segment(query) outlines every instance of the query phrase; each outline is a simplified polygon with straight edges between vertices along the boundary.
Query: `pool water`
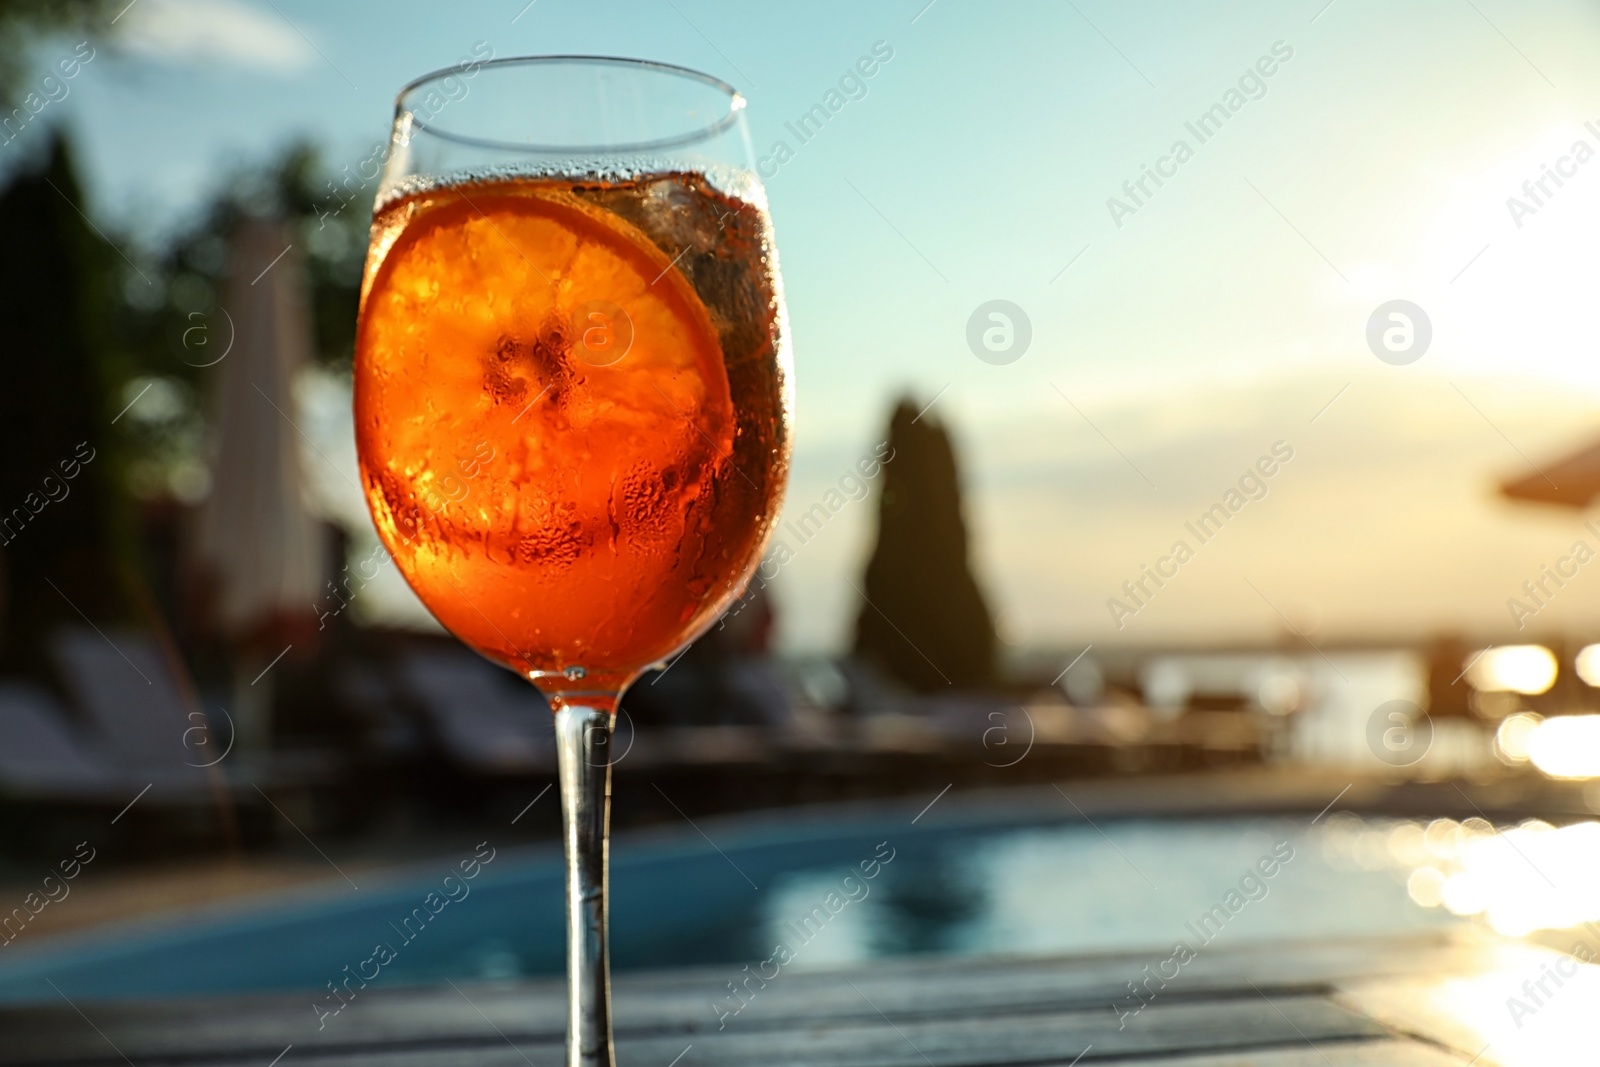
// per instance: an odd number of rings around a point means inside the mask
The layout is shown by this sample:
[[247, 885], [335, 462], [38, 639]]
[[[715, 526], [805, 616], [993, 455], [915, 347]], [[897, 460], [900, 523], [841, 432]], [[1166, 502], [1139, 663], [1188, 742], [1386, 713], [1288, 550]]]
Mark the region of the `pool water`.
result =
[[[1101, 824], [1104, 834], [1084, 825], [1030, 828], [948, 840], [902, 851], [861, 901], [849, 903], [796, 961], [795, 966], [823, 966], [918, 953], [961, 955], [1074, 953], [1137, 949], [1170, 950], [1175, 943], [1245, 943], [1259, 940], [1415, 931], [1458, 921], [1447, 912], [1419, 907], [1392, 871], [1329, 865], [1321, 834], [1303, 819], [1229, 822], [1137, 822]], [[762, 913], [768, 940], [794, 928], [839, 882], [832, 872], [792, 872], [778, 879]]]
[[[1348, 842], [1376, 832], [1347, 817], [1314, 825], [1306, 818], [1046, 822], [1026, 811], [921, 821], [835, 814], [701, 824], [717, 848], [697, 834], [619, 835], [613, 846], [612, 951], [616, 970], [727, 963], [809, 968], [912, 954], [978, 955], [1153, 950], [1287, 938], [1410, 932], [1463, 921], [1443, 909], [1420, 906], [1408, 892], [1406, 864], [1349, 862]], [[12, 944], [0, 958], [0, 1001], [57, 998], [46, 977], [73, 999], [296, 990], [318, 995], [359, 971], [379, 987], [560, 974], [564, 965], [560, 856], [554, 849], [476, 849], [471, 841], [454, 856], [388, 881], [278, 898], [273, 904], [215, 910], [152, 926], [97, 931], [34, 945]], [[473, 868], [474, 852], [493, 858]]]

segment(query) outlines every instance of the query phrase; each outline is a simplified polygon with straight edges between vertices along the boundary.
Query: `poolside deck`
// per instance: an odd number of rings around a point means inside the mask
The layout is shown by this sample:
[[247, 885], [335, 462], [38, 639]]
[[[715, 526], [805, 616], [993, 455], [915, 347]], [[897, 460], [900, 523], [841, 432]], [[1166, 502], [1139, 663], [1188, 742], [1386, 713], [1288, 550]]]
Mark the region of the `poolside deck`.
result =
[[[1379, 1064], [1418, 1067], [1592, 1062], [1587, 1016], [1595, 987], [1552, 997], [1525, 1026], [1512, 1027], [1502, 1002], [1561, 956], [1535, 946], [1486, 937], [1436, 937], [1289, 943], [1241, 948], [1204, 947], [1138, 1014], [1122, 1017], [1113, 1005], [1133, 1006], [1128, 987], [1166, 954], [974, 961], [925, 958], [844, 970], [782, 972], [720, 1026], [716, 1008], [742, 973], [737, 966], [618, 976], [615, 982], [618, 1058], [623, 1067], [965, 1067], [1112, 1062], [1148, 1065], [1299, 1067]], [[370, 1065], [558, 1067], [562, 1056], [564, 982], [450, 984], [431, 990], [366, 990], [320, 1028], [311, 993], [126, 1004], [58, 1002], [0, 1011], [0, 1065], [254, 1065], [258, 1067], [366, 1067]]]

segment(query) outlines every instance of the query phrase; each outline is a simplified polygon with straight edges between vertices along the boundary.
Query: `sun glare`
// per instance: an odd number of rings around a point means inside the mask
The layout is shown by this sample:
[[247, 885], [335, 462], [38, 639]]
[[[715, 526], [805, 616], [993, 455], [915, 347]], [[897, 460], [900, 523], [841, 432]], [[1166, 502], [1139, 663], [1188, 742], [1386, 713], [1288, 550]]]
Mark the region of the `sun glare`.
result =
[[1532, 730], [1527, 739], [1528, 757], [1538, 769], [1552, 777], [1567, 779], [1583, 779], [1600, 777], [1600, 715], [1562, 716], [1545, 720]]
[[1558, 670], [1557, 660], [1550, 650], [1538, 645], [1507, 645], [1489, 649], [1473, 660], [1467, 670], [1467, 679], [1474, 689], [1487, 692], [1512, 692], [1527, 695], [1536, 695], [1548, 691], [1555, 681]]

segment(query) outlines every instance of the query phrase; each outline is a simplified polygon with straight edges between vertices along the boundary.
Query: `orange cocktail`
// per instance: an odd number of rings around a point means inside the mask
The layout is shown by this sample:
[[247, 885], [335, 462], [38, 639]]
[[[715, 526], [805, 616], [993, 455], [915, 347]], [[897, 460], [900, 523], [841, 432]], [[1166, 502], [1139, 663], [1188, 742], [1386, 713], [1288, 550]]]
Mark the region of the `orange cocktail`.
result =
[[642, 666], [666, 657], [714, 621], [755, 567], [778, 513], [788, 464], [781, 302], [768, 222], [758, 206], [720, 192], [697, 173], [671, 173], [621, 181], [527, 178], [442, 184], [395, 197], [376, 212], [363, 291], [355, 370], [355, 423], [364, 487], [380, 536], [414, 590], [444, 626], [484, 654], [536, 680], [561, 674], [594, 690], [620, 689]]

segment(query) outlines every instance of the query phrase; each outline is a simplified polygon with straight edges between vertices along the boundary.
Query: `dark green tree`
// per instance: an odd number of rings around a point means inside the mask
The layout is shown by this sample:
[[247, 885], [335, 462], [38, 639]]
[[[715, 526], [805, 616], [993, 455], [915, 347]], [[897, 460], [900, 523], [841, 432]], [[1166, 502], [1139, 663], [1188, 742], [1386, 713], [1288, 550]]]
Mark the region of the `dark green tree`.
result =
[[888, 439], [892, 458], [884, 466], [877, 539], [865, 573], [865, 598], [856, 621], [855, 651], [918, 691], [980, 687], [996, 681], [996, 637], [992, 617], [970, 565], [957, 465], [950, 439], [944, 427], [928, 416], [920, 417], [911, 400], [902, 398], [892, 414]]
[[59, 623], [82, 624], [84, 616], [101, 624], [129, 618], [132, 607], [124, 584], [130, 562], [127, 517], [120, 504], [111, 411], [101, 384], [106, 380], [106, 346], [100, 333], [112, 278], [105, 257], [114, 254], [80, 214], [81, 195], [65, 143], [53, 140], [43, 169], [18, 176], [0, 195], [0, 381], [0, 419], [5, 445], [0, 465], [0, 565], [5, 570], [2, 656], [8, 668], [27, 672], [39, 669], [42, 642]]

